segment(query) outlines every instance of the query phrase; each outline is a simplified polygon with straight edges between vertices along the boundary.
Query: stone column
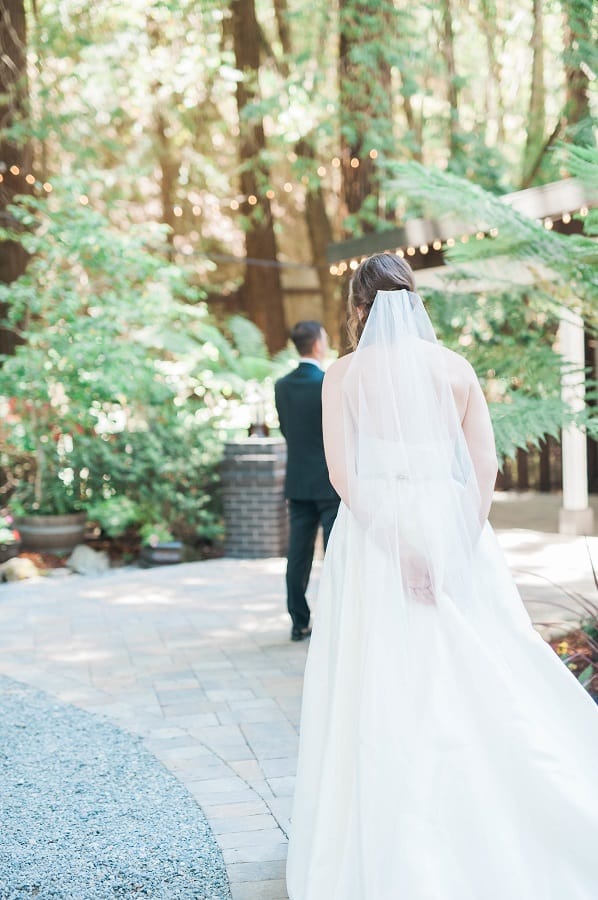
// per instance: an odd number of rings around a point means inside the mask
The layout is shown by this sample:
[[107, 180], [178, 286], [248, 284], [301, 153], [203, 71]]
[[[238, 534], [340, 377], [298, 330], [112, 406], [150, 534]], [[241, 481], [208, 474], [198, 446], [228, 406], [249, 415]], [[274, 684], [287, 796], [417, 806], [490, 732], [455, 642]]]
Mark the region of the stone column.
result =
[[[563, 428], [562, 443], [563, 504], [559, 512], [559, 532], [567, 534], [594, 534], [593, 510], [589, 507], [586, 434], [584, 429], [573, 426]], [[581, 315], [563, 307], [559, 330], [559, 344], [564, 366], [562, 378], [562, 398], [575, 413], [583, 410], [585, 403], [585, 374], [584, 327]]]
[[225, 528], [225, 556], [240, 558], [264, 558], [285, 556], [287, 552], [287, 514], [284, 496], [284, 481], [286, 462], [286, 444], [282, 438], [249, 437], [241, 440], [226, 442], [221, 471]]

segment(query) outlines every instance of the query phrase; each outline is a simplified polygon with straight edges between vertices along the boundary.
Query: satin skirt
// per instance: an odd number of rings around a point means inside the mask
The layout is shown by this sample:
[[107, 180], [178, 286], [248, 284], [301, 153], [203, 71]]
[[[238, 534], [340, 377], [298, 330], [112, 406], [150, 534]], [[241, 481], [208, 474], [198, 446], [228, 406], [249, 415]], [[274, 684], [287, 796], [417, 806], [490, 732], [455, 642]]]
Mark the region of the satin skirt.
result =
[[341, 504], [325, 558], [305, 675], [298, 764], [287, 867], [289, 900], [598, 900], [598, 707], [532, 626], [490, 525], [485, 526], [474, 555], [475, 602], [462, 609], [456, 598], [440, 595], [431, 603], [402, 603], [393, 562], [376, 553], [347, 507]]

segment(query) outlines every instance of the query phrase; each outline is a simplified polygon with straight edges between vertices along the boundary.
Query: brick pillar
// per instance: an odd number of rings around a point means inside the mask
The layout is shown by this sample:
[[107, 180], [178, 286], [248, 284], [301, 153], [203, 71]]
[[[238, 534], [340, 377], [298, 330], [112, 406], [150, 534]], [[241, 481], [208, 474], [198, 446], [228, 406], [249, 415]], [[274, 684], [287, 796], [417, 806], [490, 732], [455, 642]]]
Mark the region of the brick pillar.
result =
[[221, 477], [226, 535], [225, 540], [225, 556], [239, 558], [261, 558], [285, 556], [287, 551], [287, 514], [284, 496], [284, 481], [286, 462], [286, 444], [282, 438], [251, 437], [242, 440], [226, 442], [224, 460], [221, 465]]

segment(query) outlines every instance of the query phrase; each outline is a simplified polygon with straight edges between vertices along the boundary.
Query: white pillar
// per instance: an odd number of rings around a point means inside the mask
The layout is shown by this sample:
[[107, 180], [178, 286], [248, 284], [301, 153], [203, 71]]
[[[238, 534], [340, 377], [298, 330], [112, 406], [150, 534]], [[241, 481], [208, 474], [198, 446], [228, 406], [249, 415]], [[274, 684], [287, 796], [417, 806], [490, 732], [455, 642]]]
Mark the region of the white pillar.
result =
[[[588, 498], [587, 446], [585, 430], [574, 426], [563, 428], [562, 444], [563, 505], [559, 512], [559, 532], [567, 534], [594, 534], [593, 510], [589, 507]], [[585, 374], [584, 327], [582, 317], [567, 308], [562, 308], [559, 331], [559, 344], [564, 366], [561, 385], [562, 398], [575, 413], [583, 410], [585, 403]]]

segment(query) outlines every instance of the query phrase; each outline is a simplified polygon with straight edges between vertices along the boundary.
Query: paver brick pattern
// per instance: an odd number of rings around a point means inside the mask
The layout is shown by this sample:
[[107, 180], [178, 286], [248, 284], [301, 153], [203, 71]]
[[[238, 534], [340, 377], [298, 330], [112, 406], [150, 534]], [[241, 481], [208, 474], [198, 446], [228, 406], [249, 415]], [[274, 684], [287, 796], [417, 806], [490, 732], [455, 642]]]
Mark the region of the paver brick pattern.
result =
[[173, 772], [202, 806], [224, 855], [234, 900], [283, 900], [286, 896], [284, 872], [293, 780], [296, 761], [302, 679], [307, 646], [290, 642], [284, 595], [284, 560], [219, 560], [170, 568], [114, 570], [100, 578], [86, 579], [78, 576], [3, 587], [0, 593], [0, 672], [42, 689], [70, 703], [103, 715], [144, 738], [147, 748]]

